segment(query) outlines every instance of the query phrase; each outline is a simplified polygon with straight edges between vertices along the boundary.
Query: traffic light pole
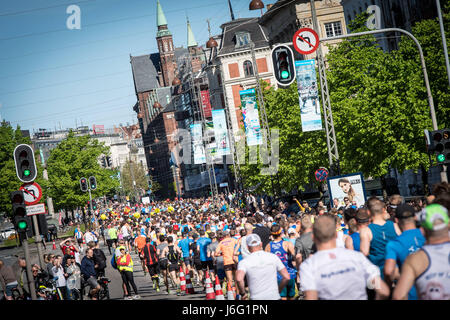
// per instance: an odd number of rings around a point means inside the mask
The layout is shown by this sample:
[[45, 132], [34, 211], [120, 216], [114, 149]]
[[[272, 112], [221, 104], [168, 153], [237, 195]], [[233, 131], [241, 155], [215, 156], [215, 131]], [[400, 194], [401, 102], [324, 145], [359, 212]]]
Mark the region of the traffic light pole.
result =
[[[34, 277], [33, 277], [31, 269], [31, 260], [27, 237], [25, 232], [24, 240], [23, 238], [22, 243], [22, 245], [24, 249], [24, 253], [26, 262], [26, 269], [28, 282], [31, 298], [33, 300], [37, 300]], [[26, 287], [26, 285], [24, 282], [24, 286]]]
[[39, 224], [38, 226], [37, 216], [33, 214], [32, 218], [35, 231], [35, 242], [37, 246], [39, 261], [40, 265], [44, 267], [45, 263], [43, 259], [43, 253], [42, 242], [41, 244], [42, 239], [40, 235]]

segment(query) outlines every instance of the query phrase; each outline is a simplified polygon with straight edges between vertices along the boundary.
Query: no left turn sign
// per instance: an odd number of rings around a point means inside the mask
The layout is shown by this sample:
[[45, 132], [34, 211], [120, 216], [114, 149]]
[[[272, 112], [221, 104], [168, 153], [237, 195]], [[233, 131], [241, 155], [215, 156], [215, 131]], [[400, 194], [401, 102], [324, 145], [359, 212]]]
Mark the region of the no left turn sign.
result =
[[293, 45], [296, 51], [302, 54], [310, 54], [314, 52], [318, 48], [319, 42], [319, 38], [317, 33], [313, 29], [309, 28], [301, 28], [294, 34], [293, 39]]

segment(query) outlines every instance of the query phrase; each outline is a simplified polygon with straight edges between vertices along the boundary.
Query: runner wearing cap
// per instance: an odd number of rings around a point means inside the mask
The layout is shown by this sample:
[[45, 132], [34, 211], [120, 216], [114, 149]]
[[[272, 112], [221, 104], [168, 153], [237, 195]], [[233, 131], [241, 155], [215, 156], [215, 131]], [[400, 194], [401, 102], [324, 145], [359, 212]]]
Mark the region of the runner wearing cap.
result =
[[444, 207], [438, 204], [432, 204], [423, 209], [419, 214], [419, 220], [425, 232], [426, 243], [421, 249], [407, 257], [401, 270], [400, 278], [393, 292], [393, 300], [407, 299], [408, 294], [413, 286], [416, 287], [418, 299], [423, 300], [450, 300], [450, 277], [448, 276], [450, 268], [450, 250], [449, 223], [448, 210]]
[[[285, 266], [275, 254], [263, 251], [263, 244], [260, 237], [256, 234], [251, 234], [246, 237], [246, 243], [251, 253], [249, 256], [239, 262], [236, 274], [236, 279], [239, 293], [245, 301], [248, 297], [245, 287], [244, 279], [247, 279], [251, 300], [281, 300], [280, 293], [290, 280], [290, 276]], [[277, 271], [282, 277], [280, 282], [277, 281]]]
[[381, 280], [379, 269], [375, 266], [361, 253], [343, 248], [336, 248], [336, 241], [337, 236], [336, 227], [336, 221], [335, 217], [327, 214], [316, 218], [313, 228], [314, 242], [317, 248], [317, 252], [300, 265], [300, 281], [302, 290], [305, 292], [305, 299], [310, 300], [336, 300], [340, 299], [351, 300], [367, 300], [366, 286], [375, 289], [379, 298], [387, 298], [389, 294], [389, 289], [385, 283]]
[[[399, 270], [401, 270], [403, 264], [408, 255], [412, 254], [423, 246], [425, 242], [425, 239], [420, 230], [416, 228], [415, 211], [413, 207], [407, 204], [401, 204], [396, 207], [395, 214], [395, 221], [399, 226], [403, 233], [394, 240], [389, 241], [386, 247], [385, 267], [384, 268], [385, 280], [390, 288], [395, 280], [399, 278]], [[408, 300], [417, 300], [417, 296], [415, 288], [413, 286], [408, 294]]]

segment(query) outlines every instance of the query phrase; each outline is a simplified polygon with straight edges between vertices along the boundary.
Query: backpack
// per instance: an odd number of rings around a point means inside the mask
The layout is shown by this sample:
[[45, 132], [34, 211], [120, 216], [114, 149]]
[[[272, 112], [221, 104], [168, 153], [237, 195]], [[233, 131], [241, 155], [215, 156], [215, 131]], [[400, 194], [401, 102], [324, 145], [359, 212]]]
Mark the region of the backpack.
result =
[[111, 259], [111, 265], [114, 269], [118, 269], [117, 268], [116, 256], [115, 253], [114, 253]]
[[178, 263], [178, 254], [175, 252], [174, 247], [175, 246], [169, 246], [169, 251], [167, 257], [169, 261], [173, 264], [174, 264]]

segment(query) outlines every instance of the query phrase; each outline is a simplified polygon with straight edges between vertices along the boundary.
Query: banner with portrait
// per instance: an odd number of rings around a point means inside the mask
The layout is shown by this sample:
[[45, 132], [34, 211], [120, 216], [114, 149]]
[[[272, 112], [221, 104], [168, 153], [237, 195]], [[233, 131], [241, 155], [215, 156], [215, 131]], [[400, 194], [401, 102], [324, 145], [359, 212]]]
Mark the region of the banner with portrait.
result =
[[200, 124], [191, 124], [190, 127], [193, 146], [194, 153], [194, 164], [202, 164], [206, 162], [205, 150], [204, 150], [202, 130], [202, 125]]
[[363, 175], [362, 173], [353, 173], [345, 175], [332, 177], [327, 179], [329, 195], [330, 195], [330, 202], [333, 207], [348, 207], [353, 205], [359, 208], [365, 204], [366, 200], [366, 194]]
[[322, 130], [322, 123], [320, 105], [315, 65], [315, 60], [303, 60], [299, 61], [295, 61], [296, 75], [300, 109], [301, 113], [302, 131], [303, 132]]
[[231, 151], [228, 137], [228, 133], [224, 109], [220, 109], [218, 110], [213, 110], [212, 113], [213, 122], [215, 138], [216, 143], [217, 147], [217, 153], [221, 156], [225, 155], [230, 154]]
[[255, 89], [249, 89], [240, 91], [240, 98], [241, 102], [244, 125], [246, 136], [247, 145], [250, 146], [257, 145], [261, 145], [263, 141], [262, 140], [261, 128], [259, 118], [258, 108], [256, 100], [256, 93]]

